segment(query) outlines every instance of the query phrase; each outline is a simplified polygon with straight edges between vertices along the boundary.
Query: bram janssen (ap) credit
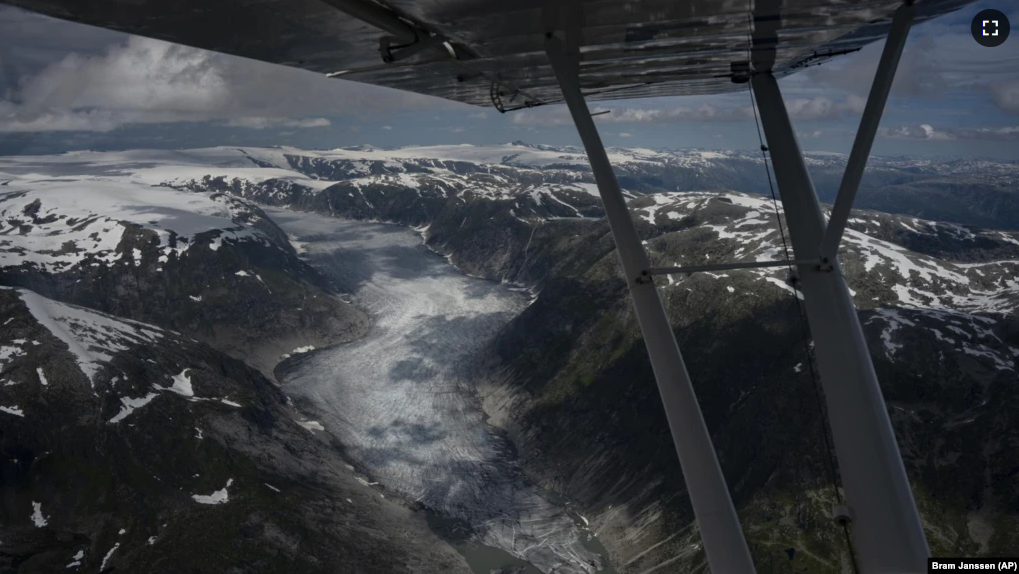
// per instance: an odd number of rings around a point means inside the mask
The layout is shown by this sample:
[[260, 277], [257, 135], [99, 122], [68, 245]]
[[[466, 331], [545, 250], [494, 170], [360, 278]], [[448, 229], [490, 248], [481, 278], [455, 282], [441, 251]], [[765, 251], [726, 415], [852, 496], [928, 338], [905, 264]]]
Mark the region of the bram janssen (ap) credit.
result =
[[968, 570], [976, 570], [1002, 572], [1019, 572], [1019, 558], [928, 558], [928, 573], [945, 571]]

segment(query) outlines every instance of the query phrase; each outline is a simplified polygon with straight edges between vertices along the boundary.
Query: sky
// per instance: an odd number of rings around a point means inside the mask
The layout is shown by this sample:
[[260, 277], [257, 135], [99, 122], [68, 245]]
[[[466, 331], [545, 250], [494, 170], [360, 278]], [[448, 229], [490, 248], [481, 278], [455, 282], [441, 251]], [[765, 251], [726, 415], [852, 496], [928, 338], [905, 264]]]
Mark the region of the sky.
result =
[[[76, 149], [180, 148], [219, 145], [288, 145], [305, 148], [332, 148], [366, 144], [378, 147], [467, 143], [479, 145], [520, 141], [533, 144], [580, 145], [565, 106], [557, 105], [507, 114], [430, 97], [336, 79], [309, 72], [195, 49], [48, 18], [0, 5], [0, 154], [53, 153]], [[874, 148], [874, 154], [1019, 159], [1019, 34], [995, 49], [978, 45], [970, 34], [970, 20], [983, 8], [997, 8], [1019, 23], [1019, 11], [1013, 2], [981, 0], [957, 12], [912, 28]], [[754, 149], [759, 143], [747, 91], [717, 96], [638, 99], [591, 104], [594, 111], [612, 110], [596, 117], [605, 145], [660, 148]], [[857, 52], [782, 79], [780, 84], [803, 149], [810, 151], [849, 152], [883, 43], [877, 42]]]

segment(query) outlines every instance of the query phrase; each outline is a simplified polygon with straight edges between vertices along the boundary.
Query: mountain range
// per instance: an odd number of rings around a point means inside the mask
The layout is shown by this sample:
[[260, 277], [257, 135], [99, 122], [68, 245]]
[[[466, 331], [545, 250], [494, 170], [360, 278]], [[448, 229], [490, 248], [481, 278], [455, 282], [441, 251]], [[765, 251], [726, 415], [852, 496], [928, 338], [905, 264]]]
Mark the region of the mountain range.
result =
[[[470, 366], [474, 392], [493, 428], [512, 443], [519, 466], [533, 484], [569, 501], [599, 537], [618, 572], [705, 571], [706, 564], [653, 379], [585, 155], [580, 150], [514, 143], [501, 146], [445, 146], [372, 149], [219, 148], [173, 151], [88, 152], [0, 158], [0, 286], [5, 319], [0, 364], [5, 501], [0, 509], [0, 565], [37, 571], [58, 563], [165, 572], [172, 560], [194, 560], [192, 569], [335, 571], [341, 560], [352, 571], [467, 571], [463, 559], [429, 532], [413, 501], [381, 496], [343, 460], [343, 447], [287, 400], [283, 376], [293, 355], [363, 337], [373, 321], [339, 285], [300, 258], [304, 237], [284, 232], [259, 205], [407, 226], [464, 273], [535, 293], [532, 301], [485, 344]], [[1019, 550], [1019, 444], [1016, 363], [1019, 359], [1019, 202], [1014, 188], [1019, 163], [872, 157], [840, 255], [843, 272], [857, 306], [933, 551], [938, 555], [1007, 555]], [[658, 282], [760, 572], [849, 572], [850, 555], [829, 514], [837, 492], [824, 439], [824, 411], [797, 292], [784, 268], [664, 276]], [[773, 201], [762, 154], [700, 150], [610, 149], [610, 154], [646, 248], [657, 267], [787, 258], [781, 208]], [[806, 155], [822, 201], [832, 199], [846, 157], [833, 154]]]

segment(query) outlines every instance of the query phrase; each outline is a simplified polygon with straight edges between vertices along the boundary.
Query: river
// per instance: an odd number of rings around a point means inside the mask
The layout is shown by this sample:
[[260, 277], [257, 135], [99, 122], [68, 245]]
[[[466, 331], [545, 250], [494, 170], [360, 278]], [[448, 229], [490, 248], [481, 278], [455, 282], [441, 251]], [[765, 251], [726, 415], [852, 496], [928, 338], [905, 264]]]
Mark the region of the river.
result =
[[310, 213], [273, 210], [267, 212], [283, 229], [303, 243], [306, 260], [354, 296], [353, 303], [371, 315], [370, 333], [357, 341], [308, 353], [281, 373], [285, 391], [314, 416], [341, 445], [347, 458], [371, 481], [429, 509], [430, 523], [445, 534], [479, 574], [498, 569], [581, 574], [608, 572], [602, 548], [584, 526], [585, 519], [544, 498], [522, 475], [509, 442], [489, 426], [472, 382], [465, 374], [480, 350], [500, 328], [529, 304], [530, 293], [465, 275], [422, 244], [421, 236], [404, 227], [338, 219]]

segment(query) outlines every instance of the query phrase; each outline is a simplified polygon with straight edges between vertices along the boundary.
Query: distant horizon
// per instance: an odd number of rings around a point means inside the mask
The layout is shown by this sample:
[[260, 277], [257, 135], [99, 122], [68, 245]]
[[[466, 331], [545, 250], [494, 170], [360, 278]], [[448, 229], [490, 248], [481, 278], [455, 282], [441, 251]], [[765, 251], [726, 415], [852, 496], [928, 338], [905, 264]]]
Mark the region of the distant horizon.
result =
[[[481, 148], [514, 145], [536, 148], [546, 147], [558, 150], [569, 150], [581, 153], [587, 153], [580, 144], [553, 144], [518, 140], [489, 143], [412, 143], [397, 145], [382, 145], [366, 143], [331, 146], [304, 146], [289, 144], [250, 144], [238, 143], [184, 146], [132, 146], [80, 147], [49, 151], [26, 149], [13, 153], [6, 151], [2, 135], [0, 137], [0, 156], [41, 156], [60, 155], [79, 152], [112, 153], [126, 151], [158, 150], [163, 151], [181, 151], [218, 148], [252, 148], [275, 149], [291, 148], [296, 150], [325, 152], [337, 150], [356, 151], [361, 148], [383, 151], [413, 148], [426, 148], [467, 146]], [[907, 153], [872, 153], [869, 157], [893, 159], [917, 159], [954, 161], [965, 160], [975, 160], [1009, 164], [1019, 164], [1019, 158], [987, 156]], [[657, 152], [704, 151], [749, 154], [760, 154], [758, 147], [734, 148], [691, 145], [683, 146], [651, 145], [639, 145], [635, 141], [633, 145], [606, 145], [606, 149], [622, 149], [626, 150], [645, 149]], [[849, 151], [831, 151], [816, 149], [803, 149], [805, 155], [824, 155], [848, 157]]]

